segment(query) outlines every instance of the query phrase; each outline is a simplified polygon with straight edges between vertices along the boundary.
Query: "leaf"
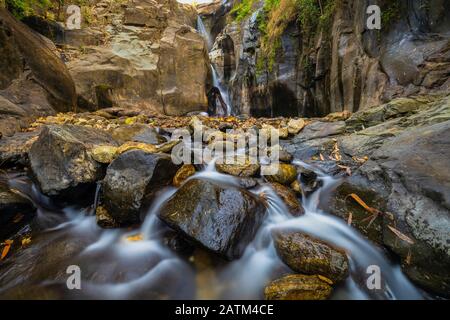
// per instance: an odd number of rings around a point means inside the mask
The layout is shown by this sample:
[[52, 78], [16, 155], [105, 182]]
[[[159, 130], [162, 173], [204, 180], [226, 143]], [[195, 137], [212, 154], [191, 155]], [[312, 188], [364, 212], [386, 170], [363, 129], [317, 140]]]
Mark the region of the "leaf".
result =
[[376, 215], [380, 214], [380, 211], [367, 205], [357, 194], [353, 193], [347, 196], [352, 198], [362, 207], [367, 211], [372, 214], [376, 214]]
[[24, 217], [24, 215], [20, 213], [19, 213], [17, 214], [16, 214], [13, 220], [13, 223], [17, 223], [21, 221]]
[[13, 240], [7, 240], [4, 242], [5, 244], [3, 248], [2, 252], [0, 256], [0, 260], [3, 260], [7, 255], [10, 249], [13, 242]]
[[126, 239], [131, 242], [133, 242], [142, 241], [143, 239], [142, 233], [141, 235], [140, 233], [135, 235], [130, 236], [129, 235]]
[[325, 158], [324, 157], [320, 152], [319, 156], [321, 161], [325, 161]]
[[352, 223], [352, 219], [353, 217], [352, 212], [349, 212], [349, 215], [347, 221], [347, 223], [350, 227]]
[[24, 237], [23, 239], [22, 237], [21, 244], [23, 246], [25, 246], [30, 244], [31, 242], [31, 237]]
[[397, 237], [406, 242], [412, 245], [412, 244], [416, 243], [413, 240], [393, 227], [392, 227], [388, 225], [388, 227]]
[[350, 176], [352, 175], [352, 172], [350, 167], [341, 165], [338, 165], [338, 167], [345, 170], [347, 175]]

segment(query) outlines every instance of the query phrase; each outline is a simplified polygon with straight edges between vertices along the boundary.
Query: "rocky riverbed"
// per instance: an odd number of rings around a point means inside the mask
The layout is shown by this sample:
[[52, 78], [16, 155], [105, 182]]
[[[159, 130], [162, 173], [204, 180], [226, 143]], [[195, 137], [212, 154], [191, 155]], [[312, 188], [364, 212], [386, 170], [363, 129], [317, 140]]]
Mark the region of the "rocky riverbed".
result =
[[[368, 30], [364, 25], [367, 1], [320, 1], [305, 12], [304, 1], [225, 0], [194, 6], [171, 0], [74, 0], [84, 14], [81, 29], [69, 30], [57, 6], [34, 8], [19, 13], [11, 1], [0, 1], [0, 299], [284, 299], [288, 300], [333, 299], [441, 299], [450, 297], [450, 79], [450, 9], [448, 1], [379, 1], [383, 14], [383, 30]], [[80, 270], [81, 290], [69, 290], [67, 281], [72, 268]], [[217, 152], [233, 150], [234, 163], [222, 162]], [[258, 146], [244, 144], [255, 139], [269, 142]]]
[[[2, 159], [1, 202], [2, 260], [0, 268], [0, 280], [3, 298], [72, 297], [170, 298], [179, 297], [226, 297], [241, 290], [242, 297], [277, 299], [324, 299], [332, 297], [421, 298], [449, 295], [449, 262], [448, 233], [450, 223], [447, 202], [450, 179], [448, 175], [450, 100], [449, 96], [423, 96], [414, 98], [394, 100], [370, 111], [331, 114], [321, 119], [270, 119], [242, 117], [211, 118], [199, 116], [185, 117], [151, 117], [144, 115], [121, 115], [120, 110], [106, 109], [95, 113], [63, 114], [39, 119], [25, 131], [0, 139], [0, 152]], [[221, 165], [212, 163], [176, 165], [171, 160], [171, 151], [181, 142], [170, 140], [172, 130], [183, 128], [193, 133], [198, 121], [221, 137], [233, 135], [237, 129], [262, 131], [269, 126], [284, 136], [276, 147], [283, 151], [283, 163], [275, 175], [262, 176], [259, 165]], [[371, 259], [360, 255], [359, 241], [377, 252], [374, 264], [383, 262], [383, 287], [373, 293], [365, 287], [365, 271]], [[87, 289], [76, 293], [64, 291], [65, 267], [80, 263]], [[393, 261], [399, 261], [404, 275], [398, 275]], [[176, 289], [190, 281], [192, 288], [181, 291]], [[202, 149], [220, 141], [205, 141]], [[113, 289], [110, 296], [102, 291], [109, 286]], [[232, 277], [234, 268], [245, 268]], [[238, 282], [250, 286], [246, 292]], [[317, 219], [312, 227], [310, 219]]]

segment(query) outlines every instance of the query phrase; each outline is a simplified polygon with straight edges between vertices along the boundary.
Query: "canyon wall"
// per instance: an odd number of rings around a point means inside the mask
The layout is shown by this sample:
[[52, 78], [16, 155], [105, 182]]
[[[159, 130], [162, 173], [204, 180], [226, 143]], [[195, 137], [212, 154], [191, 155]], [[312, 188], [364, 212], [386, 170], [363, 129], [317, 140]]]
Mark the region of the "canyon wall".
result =
[[[261, 63], [263, 35], [260, 16], [265, 13], [264, 2], [255, 0], [245, 18], [237, 17], [238, 12], [228, 11], [226, 19], [227, 23], [217, 37], [210, 55], [218, 71], [228, 85], [235, 112], [263, 116], [320, 116], [344, 110], [354, 111], [370, 108], [398, 97], [444, 92], [450, 90], [450, 2], [444, 0], [398, 1], [363, 0], [332, 0], [320, 2], [329, 9], [320, 8], [319, 18], [321, 22], [326, 19], [326, 23], [320, 23], [313, 29], [301, 25], [299, 8], [284, 28], [270, 63]], [[206, 25], [214, 30], [223, 23], [223, 9], [237, 6], [243, 1], [229, 1], [203, 7], [201, 13]], [[382, 30], [368, 30], [366, 21], [371, 15], [366, 13], [368, 6], [377, 4], [381, 7]], [[286, 10], [302, 1], [282, 0], [272, 10]]]

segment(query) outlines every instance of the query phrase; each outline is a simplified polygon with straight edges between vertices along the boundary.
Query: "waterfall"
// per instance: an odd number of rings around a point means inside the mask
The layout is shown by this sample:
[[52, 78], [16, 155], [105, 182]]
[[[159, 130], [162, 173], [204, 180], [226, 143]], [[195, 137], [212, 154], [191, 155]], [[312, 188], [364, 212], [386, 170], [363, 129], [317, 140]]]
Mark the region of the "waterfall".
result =
[[[222, 83], [220, 78], [217, 72], [212, 64], [210, 64], [211, 69], [213, 81], [213, 86], [218, 88], [224, 101], [226, 105], [227, 111], [227, 116], [232, 114], [232, 109], [229, 97], [228, 90], [225, 84]], [[199, 33], [203, 36], [207, 43], [208, 51], [212, 49], [214, 43], [214, 39], [212, 39], [211, 34], [207, 30], [202, 20], [201, 16], [197, 16], [197, 29]]]
[[208, 51], [211, 50], [211, 49], [213, 45], [213, 41], [209, 32], [207, 31], [205, 26], [200, 16], [198, 16], [197, 19], [197, 29], [200, 34], [204, 37], [207, 42], [208, 47]]
[[213, 65], [211, 63], [211, 68], [213, 80], [213, 86], [218, 88], [227, 107], [227, 115], [231, 115], [231, 106], [229, 97], [228, 92], [228, 90], [224, 89], [224, 88], [219, 80], [219, 77]]

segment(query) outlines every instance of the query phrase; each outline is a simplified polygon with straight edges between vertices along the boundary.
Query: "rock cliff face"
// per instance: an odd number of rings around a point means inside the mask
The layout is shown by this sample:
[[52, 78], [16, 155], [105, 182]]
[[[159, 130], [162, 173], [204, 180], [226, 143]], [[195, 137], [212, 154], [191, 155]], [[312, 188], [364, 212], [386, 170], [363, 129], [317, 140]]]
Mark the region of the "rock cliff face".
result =
[[57, 50], [52, 43], [47, 39], [32, 31], [13, 17], [4, 9], [0, 7], [0, 131], [0, 135], [9, 135], [23, 128], [28, 126], [30, 120], [39, 116], [52, 114], [56, 111], [74, 111], [76, 99], [74, 83], [66, 67], [60, 58], [53, 53]]
[[[279, 45], [274, 52], [270, 67], [261, 63], [263, 35], [261, 31], [261, 15], [265, 13], [264, 2], [255, 0], [249, 13], [240, 22], [233, 10], [228, 15], [228, 23], [217, 37], [211, 53], [212, 60], [224, 81], [228, 83], [231, 97], [236, 113], [270, 116], [289, 115], [322, 116], [332, 112], [347, 110], [354, 112], [361, 109], [367, 109], [399, 97], [450, 90], [450, 57], [450, 2], [441, 0], [407, 1], [325, 0], [317, 18], [327, 23], [321, 23], [313, 30], [306, 28], [299, 20], [300, 11], [293, 15], [279, 38]], [[366, 13], [368, 5], [378, 4], [381, 8], [382, 30], [368, 30], [366, 22], [370, 15]], [[211, 27], [214, 36], [216, 26], [222, 23], [223, 17], [203, 10], [205, 25]], [[281, 0], [277, 6], [281, 8], [297, 5], [294, 0]], [[234, 1], [229, 1], [215, 9], [217, 13], [223, 11]]]
[[135, 0], [122, 3], [111, 1], [101, 1], [92, 9], [97, 22], [80, 30], [67, 32], [61, 44], [72, 45], [72, 50], [68, 50], [68, 67], [77, 85], [80, 105], [88, 109], [92, 109], [115, 106], [134, 107], [171, 115], [181, 115], [192, 111], [205, 110], [207, 106], [206, 87], [210, 69], [206, 46], [204, 40], [195, 30], [196, 12], [192, 7], [179, 4], [174, 0]]

